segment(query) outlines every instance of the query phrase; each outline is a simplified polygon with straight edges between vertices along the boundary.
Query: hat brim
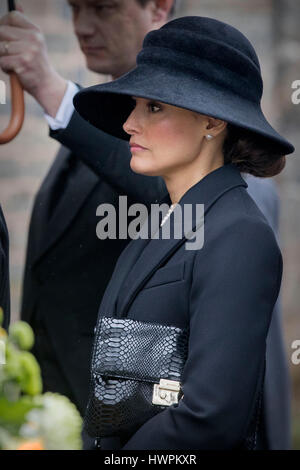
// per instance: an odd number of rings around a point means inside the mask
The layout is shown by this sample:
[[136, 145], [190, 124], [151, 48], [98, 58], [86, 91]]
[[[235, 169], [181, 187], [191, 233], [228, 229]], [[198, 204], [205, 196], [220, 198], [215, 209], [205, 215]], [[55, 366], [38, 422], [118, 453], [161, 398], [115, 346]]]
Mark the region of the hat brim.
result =
[[256, 103], [224, 90], [214, 83], [210, 83], [206, 80], [198, 80], [192, 79], [184, 73], [171, 76], [169, 71], [145, 65], [140, 65], [121, 77], [111, 82], [86, 88], [76, 94], [73, 101], [76, 110], [84, 119], [97, 128], [115, 137], [128, 141], [131, 137], [123, 129], [123, 125], [133, 109], [134, 103], [132, 96], [151, 99], [220, 119], [263, 136], [277, 145], [276, 153], [284, 155], [293, 153], [295, 148], [272, 127], [264, 116], [260, 106]]

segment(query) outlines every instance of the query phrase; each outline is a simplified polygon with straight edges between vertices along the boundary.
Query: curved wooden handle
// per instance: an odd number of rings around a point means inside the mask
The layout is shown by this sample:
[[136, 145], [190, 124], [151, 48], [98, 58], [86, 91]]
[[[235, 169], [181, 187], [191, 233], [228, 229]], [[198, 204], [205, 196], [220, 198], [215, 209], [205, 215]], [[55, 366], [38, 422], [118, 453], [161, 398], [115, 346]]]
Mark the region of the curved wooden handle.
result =
[[8, 126], [0, 135], [0, 144], [4, 144], [9, 142], [15, 138], [20, 131], [22, 127], [24, 119], [25, 108], [24, 99], [24, 91], [22, 87], [16, 74], [11, 72], [10, 76], [11, 98], [12, 105], [11, 108], [11, 115], [10, 120]]

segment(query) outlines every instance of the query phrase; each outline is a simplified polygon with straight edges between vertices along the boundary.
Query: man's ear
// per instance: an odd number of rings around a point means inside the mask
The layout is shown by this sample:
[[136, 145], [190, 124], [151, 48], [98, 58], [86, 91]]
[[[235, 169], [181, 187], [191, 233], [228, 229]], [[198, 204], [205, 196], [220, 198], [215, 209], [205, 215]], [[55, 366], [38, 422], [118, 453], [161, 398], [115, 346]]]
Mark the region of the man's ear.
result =
[[169, 20], [169, 15], [174, 3], [174, 0], [154, 0], [153, 3], [154, 3], [153, 18], [153, 23], [158, 23], [162, 25]]

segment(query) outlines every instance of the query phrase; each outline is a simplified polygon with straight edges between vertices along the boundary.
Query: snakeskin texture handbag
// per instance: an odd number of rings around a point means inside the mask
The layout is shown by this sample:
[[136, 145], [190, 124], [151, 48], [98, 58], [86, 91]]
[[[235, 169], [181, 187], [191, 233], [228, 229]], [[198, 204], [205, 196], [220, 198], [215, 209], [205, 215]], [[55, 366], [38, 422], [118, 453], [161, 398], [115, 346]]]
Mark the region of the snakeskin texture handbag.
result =
[[187, 357], [188, 345], [188, 331], [180, 328], [153, 323], [146, 323], [126, 318], [100, 317], [96, 330], [96, 334], [92, 360], [92, 388], [85, 417], [85, 426], [87, 433], [98, 438], [133, 434], [141, 425], [156, 414], [179, 401], [183, 395], [180, 385], [180, 379], [183, 367]]
[[[100, 317], [97, 326], [92, 361], [91, 384], [91, 390], [85, 417], [84, 427], [88, 434], [96, 439], [97, 445], [101, 449], [100, 440], [104, 437], [122, 436], [128, 439], [144, 423], [158, 413], [170, 406], [175, 406], [183, 396], [180, 381], [184, 364], [187, 358], [188, 346], [188, 330], [154, 323], [146, 323], [126, 318]], [[261, 422], [262, 400], [265, 365], [265, 361], [259, 381], [260, 386], [253, 408], [252, 417], [245, 440], [240, 444], [239, 449], [250, 450], [256, 449], [259, 429]]]

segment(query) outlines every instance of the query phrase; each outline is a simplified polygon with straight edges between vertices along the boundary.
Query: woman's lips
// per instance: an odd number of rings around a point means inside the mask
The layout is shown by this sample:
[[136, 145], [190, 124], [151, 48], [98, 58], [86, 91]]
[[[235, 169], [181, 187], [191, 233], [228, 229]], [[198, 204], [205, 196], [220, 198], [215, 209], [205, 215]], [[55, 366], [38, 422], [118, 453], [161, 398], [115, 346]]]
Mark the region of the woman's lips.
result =
[[138, 151], [146, 150], [147, 149], [137, 144], [133, 143], [131, 145], [130, 143], [130, 148], [131, 152]]

